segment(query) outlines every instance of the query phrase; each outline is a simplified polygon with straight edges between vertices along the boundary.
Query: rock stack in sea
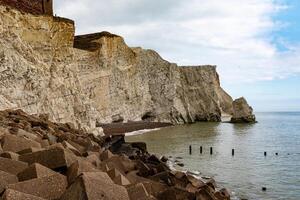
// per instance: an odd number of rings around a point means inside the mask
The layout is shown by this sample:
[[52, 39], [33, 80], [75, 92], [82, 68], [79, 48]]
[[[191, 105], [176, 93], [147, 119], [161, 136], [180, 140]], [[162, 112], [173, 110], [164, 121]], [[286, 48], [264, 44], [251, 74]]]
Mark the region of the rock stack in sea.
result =
[[47, 115], [29, 115], [21, 110], [6, 110], [0, 112], [0, 136], [1, 140], [0, 157], [0, 192], [3, 200], [20, 200], [24, 199], [39, 200], [45, 199], [52, 200], [76, 200], [80, 199], [91, 200], [105, 199], [118, 200], [153, 200], [157, 199], [166, 200], [186, 199], [195, 200], [225, 200], [231, 198], [226, 189], [217, 189], [214, 179], [198, 179], [191, 175], [180, 171], [173, 171], [166, 165], [166, 159], [160, 159], [154, 155], [148, 154], [145, 143], [126, 143], [123, 136], [108, 136], [102, 137], [77, 129], [71, 124], [54, 123], [48, 120]]
[[242, 97], [235, 100], [234, 99], [233, 106], [233, 115], [231, 119], [231, 122], [234, 123], [254, 123], [256, 122], [256, 118], [254, 114], [253, 115], [253, 110], [244, 97]]

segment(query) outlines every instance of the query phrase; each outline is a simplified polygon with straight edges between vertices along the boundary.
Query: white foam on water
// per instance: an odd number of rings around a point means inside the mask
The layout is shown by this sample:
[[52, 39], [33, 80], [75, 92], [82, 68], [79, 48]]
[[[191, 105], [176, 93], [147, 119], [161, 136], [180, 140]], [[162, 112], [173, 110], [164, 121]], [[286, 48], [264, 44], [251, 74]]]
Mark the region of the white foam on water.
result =
[[125, 133], [125, 136], [130, 136], [141, 135], [148, 132], [156, 131], [162, 129], [160, 128], [156, 128], [154, 129], [145, 129], [131, 132]]

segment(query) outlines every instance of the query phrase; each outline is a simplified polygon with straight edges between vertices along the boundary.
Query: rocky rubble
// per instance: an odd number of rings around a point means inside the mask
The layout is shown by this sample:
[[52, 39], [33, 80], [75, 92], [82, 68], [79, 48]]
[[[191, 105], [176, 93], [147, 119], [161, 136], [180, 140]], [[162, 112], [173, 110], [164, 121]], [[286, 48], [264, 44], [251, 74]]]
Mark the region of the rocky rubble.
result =
[[177, 200], [226, 200], [231, 198], [226, 189], [218, 189], [213, 179], [198, 179], [188, 173], [170, 170], [166, 163], [166, 158], [160, 159], [147, 152], [145, 143], [126, 143], [123, 135], [102, 137], [91, 134], [82, 129], [75, 129], [72, 124], [52, 123], [46, 115], [29, 115], [20, 110], [6, 110], [0, 112], [0, 137], [1, 141], [0, 156], [0, 192], [2, 200], [19, 200], [23, 199], [40, 200], [44, 199], [53, 200], [75, 200], [79, 199], [94, 200], [104, 199], [121, 200]]

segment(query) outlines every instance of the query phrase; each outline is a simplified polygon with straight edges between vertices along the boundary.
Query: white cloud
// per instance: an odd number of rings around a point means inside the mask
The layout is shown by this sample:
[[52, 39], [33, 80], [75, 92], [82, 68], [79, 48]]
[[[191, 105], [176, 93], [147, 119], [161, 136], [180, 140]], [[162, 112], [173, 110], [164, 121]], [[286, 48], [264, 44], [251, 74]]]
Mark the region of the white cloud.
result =
[[286, 7], [273, 0], [179, 0], [112, 0], [108, 1], [102, 0], [65, 0], [56, 2], [56, 13], [76, 20], [77, 34], [103, 31], [106, 30], [123, 36], [129, 45], [153, 49], [157, 51], [166, 59], [172, 62], [176, 62], [181, 65], [216, 64], [223, 80], [228, 83], [237, 82], [264, 80], [270, 80], [287, 77], [296, 73], [300, 73], [300, 48], [296, 45], [287, 45], [288, 50], [284, 52], [279, 51], [274, 43], [273, 32], [283, 27], [282, 23], [274, 21], [272, 16]]

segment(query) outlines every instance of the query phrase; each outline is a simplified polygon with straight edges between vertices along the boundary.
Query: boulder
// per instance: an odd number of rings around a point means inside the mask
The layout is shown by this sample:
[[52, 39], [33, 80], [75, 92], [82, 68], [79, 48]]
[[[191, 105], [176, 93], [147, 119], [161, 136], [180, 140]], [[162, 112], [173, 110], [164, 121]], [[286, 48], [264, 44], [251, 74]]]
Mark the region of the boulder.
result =
[[95, 167], [100, 166], [101, 161], [100, 160], [98, 155], [96, 154], [92, 154], [88, 156], [87, 155], [86, 160], [95, 166]]
[[10, 159], [18, 161], [19, 159], [19, 154], [12, 152], [7, 151], [2, 153], [1, 152], [0, 157], [1, 157]]
[[99, 170], [95, 168], [95, 166], [89, 162], [84, 160], [79, 160], [75, 162], [68, 168], [67, 172], [68, 182], [69, 184], [73, 183], [78, 176], [84, 172], [99, 172]]
[[138, 170], [133, 170], [135, 171], [132, 171], [126, 174], [126, 178], [133, 184], [137, 184], [137, 183], [150, 181], [149, 179], [142, 177], [137, 174], [139, 174]]
[[149, 167], [143, 162], [139, 160], [137, 163], [137, 167], [139, 171], [138, 175], [142, 176], [143, 177], [147, 177], [151, 175], [153, 175], [151, 168]]
[[157, 198], [159, 198], [160, 194], [161, 194], [167, 190], [168, 188], [169, 187], [165, 184], [149, 180], [147, 180], [142, 182], [148, 193], [148, 194], [153, 196]]
[[233, 103], [233, 115], [231, 119], [231, 123], [252, 123], [256, 122], [256, 118], [254, 114], [253, 115], [253, 111], [252, 107], [249, 106], [245, 98], [241, 97], [242, 98], [236, 99]]
[[159, 194], [158, 199], [167, 200], [195, 200], [196, 197], [195, 194], [189, 192], [185, 190], [177, 188], [170, 188], [165, 191]]
[[107, 173], [112, 180], [113, 180], [115, 184], [122, 185], [122, 186], [129, 185], [130, 183], [130, 181], [118, 170], [114, 168], [115, 169], [112, 169], [108, 171], [107, 172]]
[[129, 196], [131, 200], [148, 200], [150, 196], [145, 187], [143, 184], [144, 183], [139, 183], [137, 184], [132, 185], [128, 186], [127, 185], [127, 189]]
[[202, 180], [198, 179], [191, 175], [187, 175], [187, 178], [188, 180], [191, 184], [193, 186], [196, 188], [200, 188], [204, 186], [205, 186], [205, 184]]
[[42, 198], [28, 194], [20, 192], [15, 190], [9, 189], [7, 189], [3, 195], [2, 198], [2, 200], [44, 200], [46, 199]]
[[18, 181], [18, 180], [17, 176], [3, 171], [0, 171], [0, 193], [2, 193], [6, 187], [6, 186], [10, 184], [17, 183]]
[[41, 147], [40, 143], [37, 142], [32, 140], [21, 137], [15, 136], [16, 135], [6, 134], [2, 139], [2, 147], [4, 151], [8, 151], [17, 152], [33, 147], [37, 148], [41, 148]]
[[4, 158], [0, 157], [0, 170], [16, 175], [28, 167], [28, 164], [24, 162], [12, 160], [7, 158]]
[[224, 188], [222, 189], [221, 189], [215, 192], [215, 196], [217, 200], [230, 200], [230, 194], [228, 190]]
[[61, 200], [81, 199], [90, 200], [106, 200], [108, 199], [113, 200], [129, 200], [128, 192], [124, 187], [116, 185], [105, 172], [86, 172], [76, 179], [76, 180], [68, 189], [62, 197]]
[[21, 151], [17, 152], [20, 156], [21, 155], [35, 152], [43, 150], [44, 149], [38, 148], [30, 147], [32, 148], [25, 149]]
[[86, 152], [86, 148], [83, 146], [73, 141], [69, 140], [67, 140], [68, 143], [77, 149], [80, 153], [82, 155]]
[[30, 133], [22, 129], [19, 129], [17, 133], [17, 136], [30, 139], [30, 140], [35, 141], [41, 140], [41, 138], [36, 135], [32, 133]]
[[82, 155], [80, 151], [81, 150], [79, 150], [69, 143], [70, 142], [65, 141], [61, 144], [65, 147], [64, 148], [71, 150], [76, 156], [81, 156]]
[[51, 169], [55, 169], [63, 167], [67, 167], [71, 165], [74, 161], [73, 157], [69, 154], [64, 149], [56, 147], [55, 147], [36, 152], [25, 154], [20, 156], [19, 159], [21, 161], [26, 162], [29, 164], [38, 163], [42, 165]]
[[113, 180], [115, 184], [122, 185], [123, 186], [130, 185], [131, 184], [129, 180], [124, 176], [121, 174], [117, 176], [113, 179]]
[[198, 188], [194, 186], [190, 183], [185, 187], [185, 189], [186, 191], [191, 193], [195, 193], [194, 194], [198, 191]]
[[8, 185], [7, 189], [12, 189], [17, 191], [36, 196], [46, 199], [51, 200], [55, 200], [60, 198], [61, 196], [65, 191], [68, 185], [66, 177], [60, 174], [56, 173], [55, 175], [38, 178], [33, 179], [22, 182], [17, 183]]
[[112, 123], [122, 123], [124, 121], [124, 117], [123, 117], [119, 114], [115, 114], [117, 115], [113, 115], [112, 118]]
[[50, 146], [50, 144], [49, 140], [45, 139], [42, 139], [44, 140], [40, 140], [42, 141], [40, 142], [42, 147], [44, 148]]
[[215, 198], [213, 193], [211, 191], [209, 187], [204, 187], [196, 193], [196, 200], [216, 200], [216, 198]]
[[19, 180], [20, 181], [24, 181], [36, 178], [39, 178], [54, 175], [56, 174], [56, 172], [52, 170], [37, 163], [34, 163], [24, 170], [17, 175]]
[[109, 150], [107, 150], [103, 152], [100, 154], [100, 157], [101, 161], [104, 161], [109, 159], [114, 156], [113, 155]]
[[106, 161], [101, 162], [100, 166], [103, 170], [103, 166], [107, 165], [109, 169], [113, 169], [114, 168], [119, 170], [122, 174], [126, 174], [131, 171], [135, 170], [136, 165], [134, 161], [131, 160], [126, 157], [122, 156], [118, 156], [116, 155], [110, 158], [105, 160]]

